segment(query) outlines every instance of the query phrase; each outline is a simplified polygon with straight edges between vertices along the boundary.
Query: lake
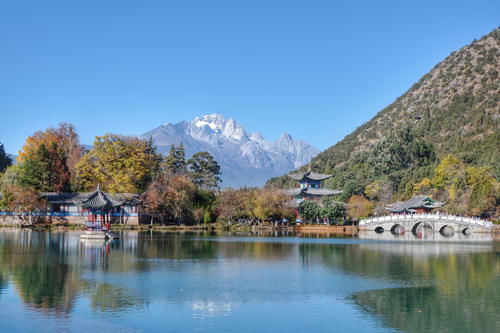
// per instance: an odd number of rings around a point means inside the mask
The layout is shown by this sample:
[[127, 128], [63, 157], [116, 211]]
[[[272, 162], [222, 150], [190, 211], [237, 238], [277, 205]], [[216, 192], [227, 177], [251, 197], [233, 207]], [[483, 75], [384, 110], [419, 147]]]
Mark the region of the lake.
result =
[[81, 241], [78, 232], [41, 232], [29, 230], [1, 229], [0, 234], [0, 331], [5, 332], [100, 331], [117, 332], [343, 332], [348, 331], [371, 332], [500, 332], [500, 243], [484, 238], [450, 241], [443, 241], [354, 238], [327, 238], [281, 233], [257, 234], [146, 232], [122, 232], [121, 239], [109, 242]]

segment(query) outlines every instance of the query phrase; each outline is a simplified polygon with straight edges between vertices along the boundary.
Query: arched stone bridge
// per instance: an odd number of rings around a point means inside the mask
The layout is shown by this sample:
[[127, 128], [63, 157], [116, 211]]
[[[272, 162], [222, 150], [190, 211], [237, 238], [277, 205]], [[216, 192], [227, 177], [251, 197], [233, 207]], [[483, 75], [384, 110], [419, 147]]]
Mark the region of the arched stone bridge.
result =
[[410, 214], [406, 215], [396, 215], [375, 217], [359, 221], [358, 228], [363, 231], [390, 232], [397, 235], [406, 232], [411, 232], [415, 233], [423, 228], [444, 234], [452, 234], [456, 232], [467, 234], [474, 232], [492, 232], [493, 225], [490, 221], [473, 218], [462, 217], [450, 215], [434, 214]]

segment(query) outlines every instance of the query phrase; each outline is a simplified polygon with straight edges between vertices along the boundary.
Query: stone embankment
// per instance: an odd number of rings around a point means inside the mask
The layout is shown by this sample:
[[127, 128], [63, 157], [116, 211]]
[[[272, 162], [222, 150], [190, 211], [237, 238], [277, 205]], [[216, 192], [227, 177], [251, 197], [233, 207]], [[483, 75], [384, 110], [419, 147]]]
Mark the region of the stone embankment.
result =
[[330, 234], [345, 235], [349, 235], [353, 236], [357, 234], [358, 230], [357, 226], [348, 225], [344, 226], [319, 225], [318, 225], [300, 225], [296, 226], [294, 231], [298, 233], [313, 233]]

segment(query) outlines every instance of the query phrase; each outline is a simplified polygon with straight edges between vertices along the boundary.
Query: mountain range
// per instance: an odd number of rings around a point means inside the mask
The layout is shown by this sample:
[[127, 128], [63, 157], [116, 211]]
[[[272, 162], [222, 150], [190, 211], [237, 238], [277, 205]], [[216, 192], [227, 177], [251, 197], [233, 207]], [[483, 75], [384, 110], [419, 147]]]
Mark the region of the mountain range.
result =
[[275, 141], [266, 141], [260, 133], [248, 133], [243, 126], [233, 119], [228, 119], [218, 114], [208, 114], [190, 121], [182, 121], [176, 124], [166, 123], [141, 135], [141, 138], [147, 139], [151, 138], [160, 153], [168, 153], [172, 144], [177, 145], [183, 144], [187, 158], [200, 151], [208, 151], [221, 166], [223, 187], [262, 186], [268, 178], [281, 175], [298, 168], [307, 163], [321, 151], [303, 141], [293, 139], [290, 134], [285, 133]]

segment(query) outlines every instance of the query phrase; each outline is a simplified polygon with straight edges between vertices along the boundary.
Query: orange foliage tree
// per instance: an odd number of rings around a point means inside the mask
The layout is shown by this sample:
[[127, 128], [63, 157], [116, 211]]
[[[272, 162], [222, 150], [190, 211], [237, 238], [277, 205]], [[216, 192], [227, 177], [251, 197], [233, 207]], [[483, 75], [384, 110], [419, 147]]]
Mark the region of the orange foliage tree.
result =
[[374, 207], [374, 202], [367, 199], [360, 195], [353, 195], [349, 200], [347, 204], [347, 215], [352, 219], [357, 219], [357, 220], [365, 218], [371, 215], [373, 211]]

